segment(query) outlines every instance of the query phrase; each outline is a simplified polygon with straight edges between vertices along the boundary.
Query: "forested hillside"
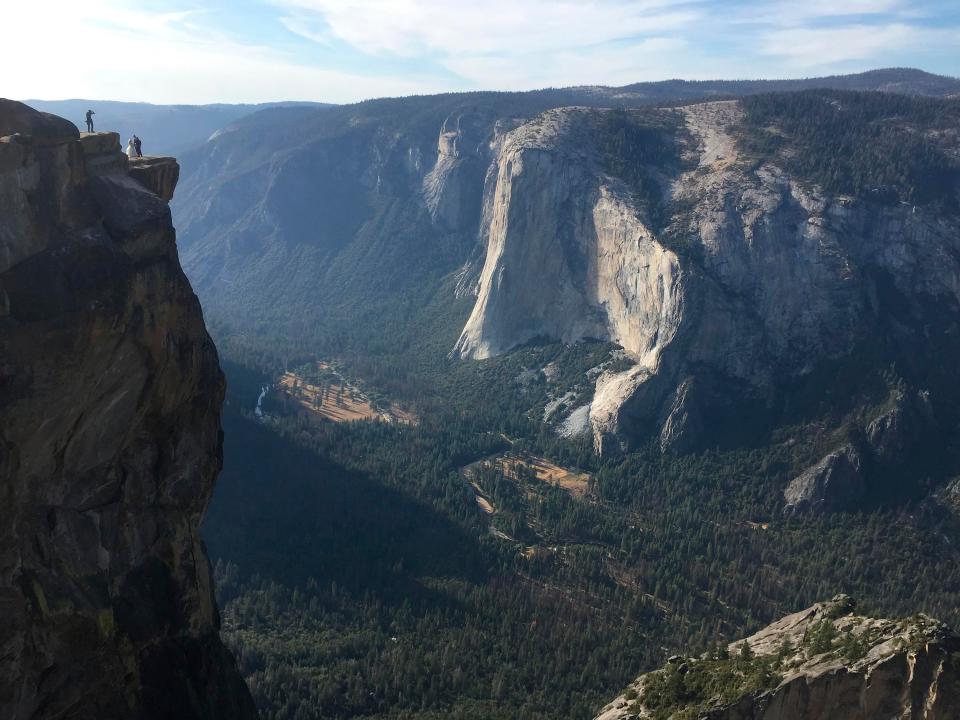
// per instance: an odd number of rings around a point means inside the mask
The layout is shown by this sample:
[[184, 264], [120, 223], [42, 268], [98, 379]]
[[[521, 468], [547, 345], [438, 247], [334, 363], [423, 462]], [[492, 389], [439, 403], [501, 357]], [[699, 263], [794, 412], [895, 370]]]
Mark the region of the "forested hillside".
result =
[[744, 144], [758, 159], [776, 157], [790, 170], [829, 192], [870, 197], [882, 202], [904, 202], [922, 204], [938, 201], [955, 209], [957, 200], [955, 189], [960, 170], [960, 158], [957, 153], [960, 118], [960, 99], [947, 101], [899, 95], [829, 91], [806, 91], [790, 94], [764, 94], [747, 97], [742, 102], [746, 116]]

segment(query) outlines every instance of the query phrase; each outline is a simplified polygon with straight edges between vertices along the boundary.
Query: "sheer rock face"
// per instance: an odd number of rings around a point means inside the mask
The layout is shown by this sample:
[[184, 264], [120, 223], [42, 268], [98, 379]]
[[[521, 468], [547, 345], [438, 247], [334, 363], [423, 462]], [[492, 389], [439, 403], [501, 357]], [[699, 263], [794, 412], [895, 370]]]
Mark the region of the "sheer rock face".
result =
[[480, 232], [487, 246], [474, 309], [453, 352], [462, 357], [483, 358], [499, 354], [541, 335], [567, 342], [589, 337], [611, 340], [621, 345], [638, 364], [621, 374], [600, 376], [590, 417], [597, 446], [603, 453], [625, 448], [639, 435], [659, 434], [664, 449], [690, 448], [710, 421], [702, 415], [731, 387], [742, 397], [767, 403], [778, 384], [804, 375], [825, 359], [844, 357], [883, 322], [877, 290], [897, 295], [898, 311], [920, 328], [924, 301], [954, 312], [960, 299], [960, 230], [954, 216], [905, 205], [885, 206], [849, 198], [826, 196], [804, 186], [770, 163], [757, 168], [741, 157], [727, 128], [741, 120], [737, 101], [706, 103], [664, 113], [680, 113], [685, 130], [675, 137], [688, 165], [662, 181], [675, 210], [665, 231], [655, 231], [623, 185], [597, 168], [590, 118], [604, 111], [570, 108], [550, 111], [508, 133], [495, 160], [495, 184]]
[[[750, 646], [751, 657], [759, 659], [780, 657], [777, 679], [767, 689], [755, 690], [727, 703], [707, 700], [697, 706], [677, 707], [673, 715], [708, 720], [875, 720], [882, 718], [922, 720], [947, 720], [960, 717], [960, 638], [939, 622], [923, 615], [900, 621], [872, 618], [854, 614], [851, 598], [840, 596], [783, 618], [749, 638], [729, 645], [728, 653], [738, 656], [744, 643]], [[658, 673], [671, 672], [669, 667], [637, 678], [627, 691], [604, 708], [595, 720], [643, 720], [655, 716], [645, 702], [648, 685]], [[831, 649], [824, 651], [811, 643], [810, 636], [825, 622], [831, 623], [836, 633]], [[706, 658], [671, 658], [684, 673], [697, 672], [697, 665]], [[852, 656], [842, 648], [847, 633], [863, 642]]]
[[614, 339], [650, 367], [655, 367], [659, 349], [670, 341], [680, 315], [681, 283], [676, 256], [657, 243], [620, 182], [600, 177], [587, 153], [592, 112], [572, 109], [548, 112], [508, 134], [498, 155], [491, 207], [485, 215], [487, 251], [478, 286], [478, 300], [454, 351], [461, 357], [484, 358], [499, 354], [541, 335], [570, 342], [590, 337]]
[[0, 684], [0, 716], [7, 718], [255, 718], [253, 703], [218, 633], [219, 621], [199, 525], [221, 464], [220, 410], [224, 386], [215, 349], [205, 329], [199, 304], [180, 268], [168, 203], [131, 178], [115, 132], [80, 136], [69, 122], [39, 114], [20, 104], [0, 100], [0, 387]]

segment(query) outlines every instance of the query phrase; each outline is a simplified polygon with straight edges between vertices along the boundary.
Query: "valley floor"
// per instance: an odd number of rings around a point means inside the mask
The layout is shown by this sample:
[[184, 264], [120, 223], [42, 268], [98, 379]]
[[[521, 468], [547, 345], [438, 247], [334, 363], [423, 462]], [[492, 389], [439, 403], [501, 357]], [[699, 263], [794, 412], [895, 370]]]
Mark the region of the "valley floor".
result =
[[[743, 635], [775, 617], [837, 592], [850, 592], [876, 612], [903, 616], [919, 609], [954, 623], [960, 621], [960, 520], [943, 506], [931, 502], [815, 517], [782, 515], [782, 489], [797, 470], [822, 453], [821, 442], [832, 442], [826, 427], [784, 427], [762, 448], [713, 451], [667, 458], [653, 448], [600, 464], [585, 441], [567, 441], [542, 425], [542, 406], [564, 389], [530, 382], [526, 369], [548, 366], [552, 351], [540, 348], [498, 366], [487, 366], [474, 384], [460, 379], [461, 396], [430, 407], [417, 424], [316, 421], [300, 409], [267, 402], [268, 424], [238, 411], [226, 414], [225, 466], [205, 527], [228, 641], [265, 718], [460, 718], [553, 720], [590, 717], [636, 675], [680, 648], [705, 647]], [[254, 397], [265, 379], [228, 365], [233, 393]], [[297, 386], [324, 387], [298, 374]]]

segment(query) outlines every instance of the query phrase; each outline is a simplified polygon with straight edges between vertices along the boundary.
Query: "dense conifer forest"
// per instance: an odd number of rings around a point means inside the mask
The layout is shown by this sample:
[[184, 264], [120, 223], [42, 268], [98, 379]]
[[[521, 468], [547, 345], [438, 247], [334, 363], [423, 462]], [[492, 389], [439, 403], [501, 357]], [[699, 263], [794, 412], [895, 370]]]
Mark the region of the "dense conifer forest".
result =
[[833, 90], [809, 90], [795, 93], [758, 94], [740, 100], [746, 116], [741, 138], [745, 148], [759, 159], [774, 158], [789, 171], [818, 185], [828, 192], [865, 197], [886, 203], [899, 201], [914, 204], [935, 202], [956, 209], [955, 182], [960, 173], [960, 160], [943, 149], [952, 137], [955, 142], [960, 115], [960, 100], [948, 100], [870, 92], [864, 93]]
[[[889, 504], [816, 518], [783, 514], [781, 489], [832, 440], [801, 425], [783, 427], [758, 446], [710, 450], [682, 457], [662, 456], [656, 447], [601, 463], [585, 441], [566, 442], [540, 427], [527, 412], [526, 394], [496, 392], [514, 382], [517, 356], [477, 379], [476, 395], [438, 415], [425, 415], [417, 428], [379, 423], [317, 424], [299, 415], [259, 422], [248, 413], [257, 379], [228, 366], [235, 379], [226, 418], [226, 466], [204, 529], [214, 563], [227, 638], [266, 718], [350, 717], [583, 718], [638, 672], [684, 646], [705, 647], [737, 637], [787, 612], [842, 591], [855, 595], [869, 610], [896, 615], [922, 610], [954, 623], [960, 622], [960, 565], [953, 539], [960, 537], [955, 516], [925, 495], [926, 487]], [[501, 431], [521, 447], [592, 473], [591, 491], [583, 500], [530, 477], [510, 478], [492, 468], [479, 480], [497, 511], [492, 520], [479, 511], [472, 491], [458, 471], [464, 464], [504, 449]], [[528, 360], [544, 360], [563, 348], [544, 346], [521, 353]], [[875, 379], [878, 391], [896, 380], [888, 373]]]

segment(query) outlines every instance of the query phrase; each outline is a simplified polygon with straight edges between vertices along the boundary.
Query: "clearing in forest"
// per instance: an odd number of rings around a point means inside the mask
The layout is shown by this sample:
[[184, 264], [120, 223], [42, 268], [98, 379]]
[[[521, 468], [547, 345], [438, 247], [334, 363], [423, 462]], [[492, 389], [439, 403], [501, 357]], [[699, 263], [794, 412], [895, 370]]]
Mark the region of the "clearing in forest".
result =
[[385, 422], [412, 425], [417, 423], [416, 417], [411, 413], [392, 406], [385, 409], [377, 409], [368, 396], [337, 373], [327, 363], [317, 362], [317, 367], [321, 377], [326, 376], [328, 380], [311, 382], [294, 372], [287, 372], [282, 375], [277, 384], [278, 389], [282, 391], [284, 395], [317, 420], [328, 420], [336, 422], [350, 422], [364, 420], [380, 420]]
[[508, 452], [475, 462], [462, 469], [467, 478], [475, 477], [479, 468], [497, 466], [507, 478], [514, 480], [527, 478], [557, 486], [565, 490], [575, 499], [582, 499], [588, 493], [590, 478], [589, 474], [561, 467], [544, 458], [524, 453]]

